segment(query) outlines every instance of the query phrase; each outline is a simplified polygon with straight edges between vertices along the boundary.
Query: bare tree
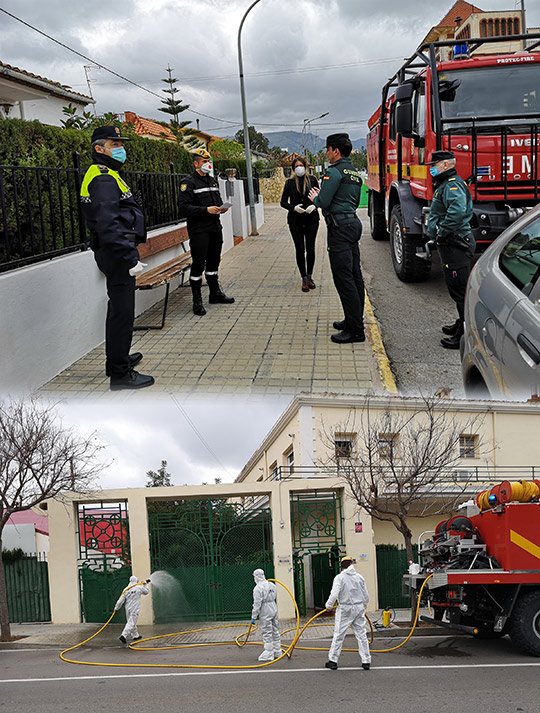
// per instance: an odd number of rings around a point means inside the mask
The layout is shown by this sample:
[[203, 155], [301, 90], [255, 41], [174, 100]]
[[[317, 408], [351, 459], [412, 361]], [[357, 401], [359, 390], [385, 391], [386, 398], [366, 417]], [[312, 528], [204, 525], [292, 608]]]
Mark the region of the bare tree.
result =
[[4, 569], [2, 559], [2, 532], [12, 514], [33, 508], [44, 500], [59, 496], [64, 491], [88, 491], [104, 466], [96, 461], [96, 456], [101, 447], [95, 433], [86, 438], [63, 426], [54, 406], [42, 403], [36, 399], [0, 402], [0, 641], [10, 640], [11, 636]]
[[[412, 534], [409, 524], [409, 519], [451, 512], [463, 498], [465, 492], [470, 485], [470, 476], [456, 470], [463, 458], [460, 447], [463, 434], [473, 434], [477, 458], [483, 448], [478, 431], [483, 419], [479, 417], [460, 418], [449, 401], [424, 396], [411, 410], [405, 402], [399, 410], [388, 407], [380, 414], [374, 415], [368, 399], [361, 413], [360, 424], [351, 419], [331, 434], [334, 461], [348, 493], [362, 509], [378, 520], [391, 522], [404, 538], [408, 561], [413, 559]], [[356, 447], [348, 447], [347, 434], [355, 432]]]

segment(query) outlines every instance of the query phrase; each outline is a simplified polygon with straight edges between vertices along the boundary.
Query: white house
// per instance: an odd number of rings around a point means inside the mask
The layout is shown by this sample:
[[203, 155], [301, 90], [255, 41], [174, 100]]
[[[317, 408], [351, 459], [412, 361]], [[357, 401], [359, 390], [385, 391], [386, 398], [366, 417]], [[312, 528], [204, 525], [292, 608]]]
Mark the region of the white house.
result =
[[75, 92], [69, 87], [19, 68], [0, 62], [0, 118], [18, 118], [26, 120], [38, 120], [45, 124], [60, 126], [64, 117], [62, 109], [70, 103], [77, 108], [80, 114], [87, 106], [95, 103], [91, 97]]

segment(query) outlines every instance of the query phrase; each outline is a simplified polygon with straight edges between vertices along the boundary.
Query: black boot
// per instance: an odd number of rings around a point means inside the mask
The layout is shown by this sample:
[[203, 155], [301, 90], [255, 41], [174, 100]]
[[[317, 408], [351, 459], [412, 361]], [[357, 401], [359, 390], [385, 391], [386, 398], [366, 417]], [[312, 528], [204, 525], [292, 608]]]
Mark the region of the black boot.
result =
[[192, 291], [193, 303], [193, 313], [198, 316], [202, 316], [206, 314], [206, 311], [203, 305], [201, 291], [201, 280], [190, 280], [190, 286]]
[[450, 325], [445, 325], [441, 328], [443, 333], [449, 336], [453, 336], [457, 334], [457, 332], [461, 329], [462, 325], [460, 317], [454, 323]]
[[231, 304], [235, 302], [234, 297], [228, 297], [222, 290], [217, 275], [206, 275], [206, 279], [209, 287], [209, 303], [214, 304], [218, 303], [225, 304]]

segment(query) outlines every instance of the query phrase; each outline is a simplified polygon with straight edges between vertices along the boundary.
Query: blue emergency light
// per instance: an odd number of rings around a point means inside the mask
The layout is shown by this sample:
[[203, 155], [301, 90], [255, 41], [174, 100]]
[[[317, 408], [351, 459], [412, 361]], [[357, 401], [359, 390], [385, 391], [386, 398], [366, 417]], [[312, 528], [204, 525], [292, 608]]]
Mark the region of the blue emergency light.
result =
[[468, 59], [469, 55], [468, 48], [466, 44], [455, 44], [453, 51], [453, 56], [454, 60], [464, 59]]

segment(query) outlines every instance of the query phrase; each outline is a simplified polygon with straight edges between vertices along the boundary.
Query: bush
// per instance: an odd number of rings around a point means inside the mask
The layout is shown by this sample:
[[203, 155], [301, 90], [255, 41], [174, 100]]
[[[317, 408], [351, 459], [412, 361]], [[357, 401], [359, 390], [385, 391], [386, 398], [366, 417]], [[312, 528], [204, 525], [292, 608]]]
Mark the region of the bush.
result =
[[4, 563], [11, 563], [15, 562], [24, 558], [24, 551], [20, 548], [16, 548], [12, 549], [6, 549], [2, 550], [2, 559]]

